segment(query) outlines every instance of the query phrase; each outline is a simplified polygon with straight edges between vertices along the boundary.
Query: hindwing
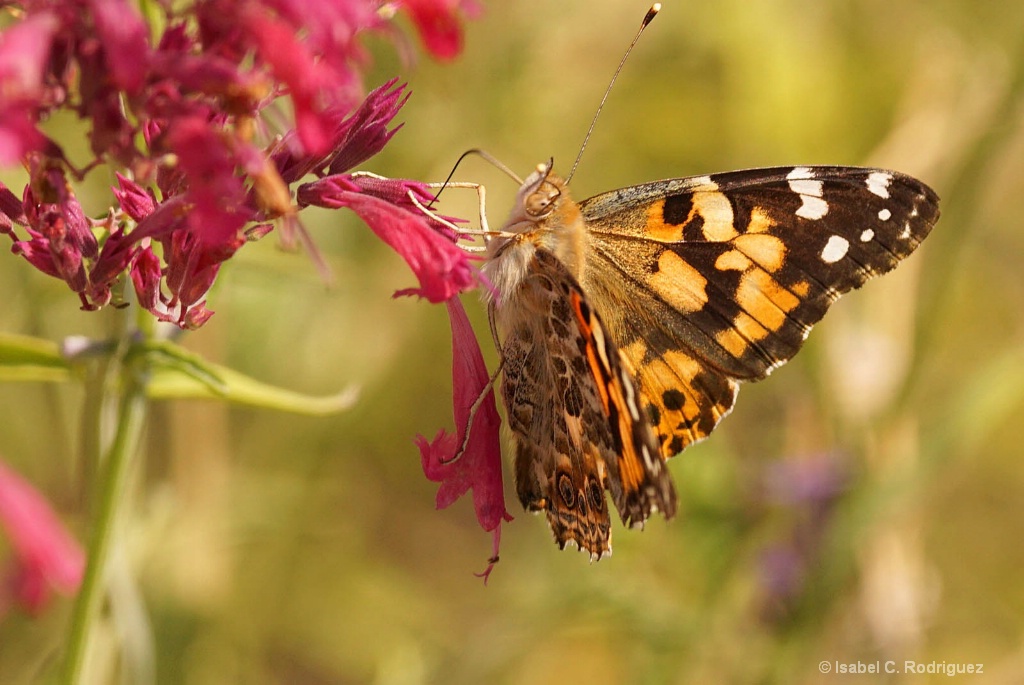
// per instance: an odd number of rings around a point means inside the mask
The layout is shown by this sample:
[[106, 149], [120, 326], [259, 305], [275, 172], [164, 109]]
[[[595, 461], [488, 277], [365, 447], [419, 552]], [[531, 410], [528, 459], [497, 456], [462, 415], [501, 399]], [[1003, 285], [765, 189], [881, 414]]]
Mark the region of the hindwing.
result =
[[657, 509], [670, 518], [676, 510], [675, 490], [660, 456], [660, 449], [639, 400], [630, 365], [607, 334], [599, 315], [590, 305], [584, 291], [558, 258], [540, 247], [534, 251], [515, 296], [515, 302], [503, 310], [504, 338], [500, 344], [504, 365], [502, 391], [516, 445], [515, 471], [518, 494], [525, 508], [545, 511], [558, 545], [574, 543], [597, 559], [610, 551], [610, 521], [604, 493], [607, 489], [625, 525], [640, 525]]

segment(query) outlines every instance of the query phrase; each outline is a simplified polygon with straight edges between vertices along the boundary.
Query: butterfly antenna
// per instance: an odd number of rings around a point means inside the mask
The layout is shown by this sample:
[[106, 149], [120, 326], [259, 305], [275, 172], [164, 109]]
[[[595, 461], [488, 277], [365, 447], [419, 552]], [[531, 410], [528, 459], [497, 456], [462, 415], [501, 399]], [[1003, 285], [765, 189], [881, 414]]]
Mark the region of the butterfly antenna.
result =
[[448, 185], [453, 177], [458, 167], [467, 156], [476, 155], [488, 162], [507, 175], [519, 185], [522, 185], [523, 181], [520, 177], [505, 164], [489, 153], [482, 149], [474, 148], [468, 150], [461, 155], [456, 162], [441, 187], [435, 195], [434, 199], [428, 204], [428, 208], [432, 208], [433, 204], [437, 201], [441, 194]]
[[661, 3], [654, 3], [645, 15], [640, 28], [627, 49], [613, 75], [602, 98], [573, 165], [565, 182], [570, 181], [575, 172], [604, 105], [609, 96], [613, 86], [629, 55], [645, 29], [661, 9]]

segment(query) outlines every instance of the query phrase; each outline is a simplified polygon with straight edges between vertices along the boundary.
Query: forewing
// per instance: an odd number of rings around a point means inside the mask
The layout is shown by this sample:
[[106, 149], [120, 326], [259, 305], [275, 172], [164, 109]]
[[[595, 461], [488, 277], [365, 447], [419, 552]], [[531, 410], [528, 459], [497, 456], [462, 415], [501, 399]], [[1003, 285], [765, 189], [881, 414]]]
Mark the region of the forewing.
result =
[[938, 219], [938, 197], [927, 185], [897, 172], [855, 167], [788, 167], [750, 170], [646, 184], [602, 194], [580, 204], [591, 231], [592, 262], [582, 283], [597, 303], [632, 298], [630, 307], [602, 310], [612, 335], [637, 370], [637, 380], [666, 458], [707, 435], [732, 406], [738, 381], [758, 380], [795, 355], [809, 331], [840, 295], [893, 268], [919, 245]]
[[571, 541], [597, 558], [610, 551], [610, 523], [603, 490], [608, 489], [625, 525], [640, 525], [657, 509], [668, 517], [674, 514], [676, 502], [672, 482], [659, 456], [660, 450], [646, 416], [642, 413], [629, 366], [603, 328], [599, 315], [591, 308], [581, 287], [555, 256], [538, 248], [512, 303], [504, 303], [505, 338], [501, 344], [505, 367], [502, 389], [516, 445], [517, 491], [526, 509], [544, 510], [560, 547]]

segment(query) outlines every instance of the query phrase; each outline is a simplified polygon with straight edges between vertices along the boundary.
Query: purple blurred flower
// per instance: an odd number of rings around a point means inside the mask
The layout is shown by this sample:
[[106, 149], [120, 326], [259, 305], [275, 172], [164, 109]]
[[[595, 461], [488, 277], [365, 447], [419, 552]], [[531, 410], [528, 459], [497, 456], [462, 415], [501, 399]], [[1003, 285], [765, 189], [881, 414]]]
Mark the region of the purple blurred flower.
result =
[[786, 617], [792, 610], [804, 589], [808, 571], [819, 563], [823, 541], [828, 533], [835, 504], [847, 486], [847, 475], [838, 456], [833, 454], [812, 454], [769, 464], [765, 470], [760, 494], [764, 502], [776, 507], [778, 515], [787, 520], [787, 530], [780, 538], [767, 544], [760, 552], [758, 561], [760, 576], [762, 611], [767, 620], [776, 621]]
[[770, 464], [766, 469], [763, 482], [765, 497], [772, 503], [794, 506], [805, 504], [828, 503], [841, 493], [845, 487], [847, 478], [839, 460], [835, 455], [822, 454], [790, 459]]
[[14, 567], [10, 570], [5, 584], [0, 590], [0, 616], [4, 613], [13, 601], [31, 613], [37, 613], [45, 608], [54, 590], [68, 596], [77, 591], [84, 572], [84, 554], [77, 542], [68, 534], [47, 502], [32, 486], [0, 461], [0, 525], [6, 532], [15, 555]]

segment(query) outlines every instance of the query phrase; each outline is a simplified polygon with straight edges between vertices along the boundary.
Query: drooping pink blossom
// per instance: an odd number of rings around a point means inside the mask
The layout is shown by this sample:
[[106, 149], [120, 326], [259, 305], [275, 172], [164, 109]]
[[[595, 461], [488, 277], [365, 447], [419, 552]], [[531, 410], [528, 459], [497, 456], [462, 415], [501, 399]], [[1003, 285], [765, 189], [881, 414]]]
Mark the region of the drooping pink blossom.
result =
[[76, 541], [69, 535], [48, 503], [28, 482], [0, 461], [0, 525], [6, 532], [15, 555], [13, 567], [7, 572], [7, 581], [0, 590], [0, 615], [13, 601], [31, 613], [37, 613], [46, 607], [54, 591], [67, 595], [73, 594], [78, 588], [84, 572], [84, 553]]
[[486, 579], [498, 557], [501, 522], [513, 520], [505, 508], [503, 488], [500, 440], [500, 421], [488, 372], [478, 343], [462, 304], [456, 296], [446, 302], [451, 325], [453, 353], [453, 408], [456, 430], [454, 434], [442, 430], [429, 443], [423, 435], [416, 437], [424, 472], [428, 479], [441, 483], [436, 496], [436, 504], [439, 509], [447, 507], [471, 489], [477, 519], [483, 529], [494, 534], [494, 549], [490, 563], [482, 575]]

